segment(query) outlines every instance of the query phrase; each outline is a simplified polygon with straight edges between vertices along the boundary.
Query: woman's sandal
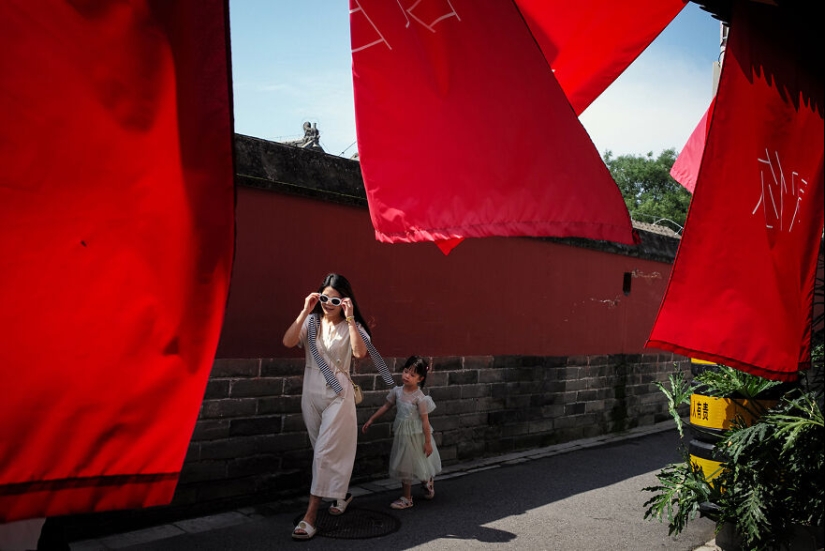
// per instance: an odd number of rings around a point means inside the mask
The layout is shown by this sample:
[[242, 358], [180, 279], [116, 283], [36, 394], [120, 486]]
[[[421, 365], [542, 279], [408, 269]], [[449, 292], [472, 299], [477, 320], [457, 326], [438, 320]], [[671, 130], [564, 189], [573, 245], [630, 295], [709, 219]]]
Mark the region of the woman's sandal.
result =
[[412, 500], [402, 496], [391, 504], [390, 507], [394, 509], [405, 509], [413, 507], [413, 503]]
[[297, 524], [292, 533], [292, 538], [298, 540], [308, 540], [312, 538], [316, 534], [317, 530], [315, 527], [303, 520]]
[[422, 481], [421, 486], [424, 493], [423, 498], [429, 500], [433, 499], [435, 495], [434, 486], [434, 482], [433, 477], [427, 481]]
[[344, 514], [348, 506], [351, 502], [353, 498], [352, 493], [347, 493], [344, 499], [338, 499], [329, 507], [328, 511], [330, 515], [336, 516]]

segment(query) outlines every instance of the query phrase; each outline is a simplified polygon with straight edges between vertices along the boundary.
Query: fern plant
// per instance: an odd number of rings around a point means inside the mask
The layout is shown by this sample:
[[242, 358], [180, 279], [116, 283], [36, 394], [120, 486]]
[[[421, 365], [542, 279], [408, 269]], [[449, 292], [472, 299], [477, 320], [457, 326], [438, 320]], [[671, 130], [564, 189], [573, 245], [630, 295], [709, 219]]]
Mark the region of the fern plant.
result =
[[656, 475], [660, 485], [644, 487], [643, 491], [655, 492], [655, 495], [643, 504], [647, 509], [644, 516], [645, 520], [650, 519], [666, 520], [668, 524], [668, 535], [677, 535], [682, 532], [690, 520], [696, 519], [700, 512], [702, 504], [711, 502], [719, 496], [719, 487], [706, 480], [700, 467], [691, 462], [688, 454], [683, 447], [680, 451], [684, 462], [668, 465]]
[[716, 480], [723, 490], [717, 498], [719, 516], [717, 523], [733, 523], [747, 549], [762, 550], [775, 549], [790, 542], [797, 526], [820, 527], [825, 525], [825, 484], [823, 480], [825, 433], [822, 411], [813, 393], [803, 392], [784, 396], [777, 407], [764, 414], [757, 423], [749, 427], [737, 424], [718, 445], [728, 452], [730, 459]]
[[[823, 481], [825, 434], [823, 423], [821, 386], [803, 384], [783, 394], [774, 408], [764, 411], [752, 426], [745, 425], [741, 418], [734, 420], [732, 427], [716, 445], [726, 458], [718, 475], [709, 482], [682, 448], [683, 462], [669, 465], [656, 474], [659, 484], [642, 489], [656, 494], [645, 503], [645, 518], [668, 522], [669, 534], [679, 534], [691, 520], [704, 513], [717, 523], [717, 530], [726, 525], [733, 526], [742, 543], [742, 548], [755, 551], [770, 551], [787, 546], [798, 526], [822, 528], [825, 523], [825, 485]], [[758, 399], [778, 387], [776, 383], [720, 366], [717, 370], [696, 375], [704, 393], [719, 396], [738, 396], [749, 399]], [[677, 373], [671, 379], [671, 389], [660, 388], [668, 398], [672, 416], [681, 402], [685, 387], [684, 379]]]
[[720, 364], [716, 369], [708, 369], [697, 375], [695, 379], [703, 385], [703, 390], [707, 390], [708, 395], [722, 397], [733, 397], [751, 400], [767, 397], [770, 390], [782, 386], [783, 382], [770, 380], [743, 372]]
[[679, 364], [675, 364], [679, 369], [673, 374], [669, 375], [669, 381], [670, 389], [666, 388], [661, 382], [654, 382], [658, 389], [666, 396], [668, 403], [668, 409], [676, 424], [680, 437], [684, 437], [682, 417], [679, 411], [679, 407], [684, 404], [690, 404], [690, 396], [692, 393], [692, 389], [689, 383], [685, 380], [683, 372]]

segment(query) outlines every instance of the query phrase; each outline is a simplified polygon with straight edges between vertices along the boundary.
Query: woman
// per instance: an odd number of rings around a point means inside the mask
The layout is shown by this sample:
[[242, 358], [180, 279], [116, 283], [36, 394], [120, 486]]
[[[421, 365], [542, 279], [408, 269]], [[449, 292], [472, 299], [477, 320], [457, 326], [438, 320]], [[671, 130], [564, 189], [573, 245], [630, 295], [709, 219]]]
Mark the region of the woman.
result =
[[314, 452], [309, 503], [305, 514], [292, 533], [292, 538], [304, 540], [312, 538], [316, 532], [316, 516], [323, 498], [331, 498], [335, 500], [328, 512], [333, 515], [342, 515], [353, 498], [347, 491], [355, 459], [357, 440], [357, 420], [352, 385], [347, 377], [352, 357], [364, 358], [370, 349], [374, 360], [388, 386], [395, 384], [386, 366], [371, 346], [369, 330], [359, 309], [350, 284], [344, 276], [333, 273], [326, 276], [318, 291], [309, 294], [305, 299], [303, 309], [284, 334], [283, 343], [288, 349], [297, 346], [304, 348], [306, 361], [302, 395], [302, 414]]

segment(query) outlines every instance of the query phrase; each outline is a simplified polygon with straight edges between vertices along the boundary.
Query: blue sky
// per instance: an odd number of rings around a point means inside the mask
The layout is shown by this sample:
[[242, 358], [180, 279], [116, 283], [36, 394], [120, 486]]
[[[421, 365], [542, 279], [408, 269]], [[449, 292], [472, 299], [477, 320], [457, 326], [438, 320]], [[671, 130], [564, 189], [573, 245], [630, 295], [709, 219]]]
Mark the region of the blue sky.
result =
[[[303, 121], [316, 123], [321, 135], [321, 143], [327, 153], [349, 157], [356, 152], [355, 121], [352, 90], [348, 0], [229, 0], [235, 123], [235, 132], [275, 141], [301, 138]], [[720, 23], [691, 2], [633, 64], [579, 117], [600, 153], [610, 149], [615, 155], [657, 153], [668, 148], [680, 150], [711, 100], [713, 64], [719, 57]]]

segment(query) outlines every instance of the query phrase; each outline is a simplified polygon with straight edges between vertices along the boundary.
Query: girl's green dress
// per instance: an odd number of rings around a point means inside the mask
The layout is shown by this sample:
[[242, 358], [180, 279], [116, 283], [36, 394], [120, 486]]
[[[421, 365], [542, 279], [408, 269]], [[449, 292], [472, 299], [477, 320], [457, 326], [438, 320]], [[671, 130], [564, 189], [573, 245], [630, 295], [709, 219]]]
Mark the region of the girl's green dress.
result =
[[423, 426], [420, 414], [430, 414], [436, 407], [431, 397], [426, 395], [419, 389], [411, 393], [405, 392], [402, 385], [390, 390], [387, 400], [396, 405], [396, 416], [393, 426], [394, 439], [390, 455], [389, 470], [389, 477], [411, 483], [416, 480], [425, 482], [432, 478], [442, 470], [441, 459], [436, 445], [432, 423], [430, 423], [432, 452], [429, 457], [425, 456]]

